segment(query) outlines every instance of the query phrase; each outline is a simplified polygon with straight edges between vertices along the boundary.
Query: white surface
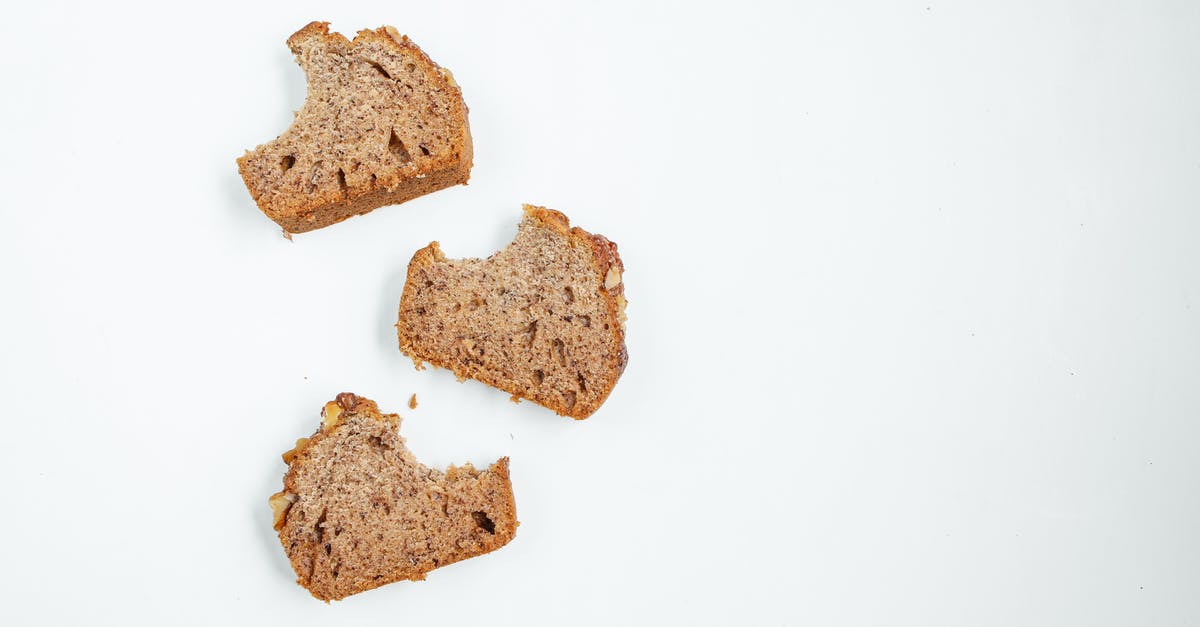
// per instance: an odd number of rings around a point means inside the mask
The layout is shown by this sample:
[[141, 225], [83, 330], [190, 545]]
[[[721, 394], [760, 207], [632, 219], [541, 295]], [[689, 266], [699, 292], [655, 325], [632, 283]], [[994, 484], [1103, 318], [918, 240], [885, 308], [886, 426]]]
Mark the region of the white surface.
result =
[[[343, 9], [331, 2], [151, 4], [16, 4], [0, 24], [3, 71], [0, 231], [0, 381], [3, 397], [0, 623], [477, 625], [618, 623], [880, 625], [1176, 625], [1200, 623], [1200, 11], [1197, 3], [922, 2], [841, 3], [517, 5], [393, 2]], [[618, 242], [627, 268], [630, 367], [602, 411], [580, 424], [443, 371], [418, 372], [396, 349], [391, 325], [409, 255], [435, 238], [451, 256], [486, 256], [512, 238], [522, 202], [546, 204]], [[470, 107], [477, 156], [471, 183], [288, 241], [254, 207], [235, 170], [234, 157], [283, 131], [304, 97], [304, 81], [283, 40], [310, 19], [328, 19], [342, 32], [392, 23], [455, 73]], [[411, 449], [430, 465], [510, 457], [522, 527], [501, 551], [326, 607], [297, 586], [271, 528], [266, 497], [280, 487], [282, 451], [315, 428], [321, 404], [351, 390], [401, 413]]]

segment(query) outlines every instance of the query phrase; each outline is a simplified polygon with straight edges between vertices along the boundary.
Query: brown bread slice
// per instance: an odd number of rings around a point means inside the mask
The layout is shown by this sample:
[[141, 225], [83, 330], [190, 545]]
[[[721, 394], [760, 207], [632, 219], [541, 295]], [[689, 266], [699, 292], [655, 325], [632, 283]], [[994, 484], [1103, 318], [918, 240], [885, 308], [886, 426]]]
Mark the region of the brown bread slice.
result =
[[571, 226], [565, 214], [526, 204], [518, 233], [510, 245], [487, 259], [446, 259], [436, 242], [416, 252], [411, 261], [399, 309], [398, 336], [401, 351], [413, 358], [419, 369], [426, 362], [452, 370], [459, 379], [472, 378], [511, 393], [514, 400], [529, 399], [566, 416], [582, 420], [597, 410], [612, 390], [629, 360], [625, 344], [625, 302], [622, 278], [623, 266], [614, 242]]
[[308, 96], [290, 128], [276, 139], [238, 158], [239, 171], [250, 193], [261, 210], [287, 232], [298, 233], [320, 228], [388, 204], [396, 204], [441, 189], [468, 181], [473, 155], [466, 107], [460, 90], [449, 71], [439, 67], [417, 46], [390, 26], [359, 32], [353, 41], [328, 30], [328, 23], [312, 22], [291, 36], [287, 42], [308, 77]]
[[400, 415], [380, 413], [374, 402], [345, 392], [324, 406], [322, 424], [314, 435], [297, 441], [296, 447], [282, 456], [289, 467], [284, 479], [284, 490], [269, 498], [275, 517], [275, 528], [299, 581], [317, 599], [331, 601], [400, 580], [423, 580], [430, 570], [495, 550], [511, 540], [518, 525], [506, 456], [481, 472], [469, 464], [440, 471], [421, 465], [407, 449], [399, 433]]

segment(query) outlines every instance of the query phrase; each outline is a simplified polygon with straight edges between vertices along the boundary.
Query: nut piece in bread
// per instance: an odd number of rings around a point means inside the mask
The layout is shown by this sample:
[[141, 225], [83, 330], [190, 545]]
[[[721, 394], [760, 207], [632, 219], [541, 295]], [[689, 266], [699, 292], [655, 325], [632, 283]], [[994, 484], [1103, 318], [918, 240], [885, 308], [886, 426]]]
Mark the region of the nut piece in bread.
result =
[[331, 601], [400, 580], [421, 580], [435, 568], [493, 551], [511, 540], [518, 525], [506, 456], [482, 471], [468, 464], [441, 471], [425, 467], [408, 451], [399, 432], [400, 416], [380, 413], [375, 402], [344, 392], [324, 407], [322, 424], [312, 437], [300, 440], [284, 457], [289, 460], [283, 490], [269, 498], [278, 535], [299, 582], [317, 599]]
[[411, 41], [391, 27], [360, 31], [352, 41], [337, 33], [330, 33], [327, 22], [312, 22], [286, 40], [307, 75], [308, 95], [290, 128], [277, 138], [250, 151], [237, 160], [242, 179], [259, 208], [289, 234], [314, 230], [385, 205], [400, 203], [437, 190], [467, 182], [474, 157], [463, 94], [449, 72], [435, 63]]
[[424, 362], [452, 370], [459, 379], [472, 378], [510, 393], [514, 401], [524, 398], [576, 419], [588, 418], [605, 401], [626, 366], [624, 271], [615, 243], [571, 225], [565, 214], [545, 208], [527, 205], [516, 237], [507, 247], [486, 259], [447, 259], [435, 242], [413, 254], [399, 308], [397, 328], [400, 349], [421, 368]]

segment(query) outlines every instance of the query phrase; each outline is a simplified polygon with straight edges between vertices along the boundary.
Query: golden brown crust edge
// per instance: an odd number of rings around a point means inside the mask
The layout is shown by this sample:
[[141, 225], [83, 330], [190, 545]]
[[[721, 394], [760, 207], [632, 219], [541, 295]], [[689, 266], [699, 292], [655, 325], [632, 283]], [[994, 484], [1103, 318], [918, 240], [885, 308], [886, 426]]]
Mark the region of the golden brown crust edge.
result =
[[[468, 161], [448, 169], [429, 172], [423, 178], [410, 180], [394, 189], [379, 186], [371, 188], [365, 186], [352, 190], [348, 189], [339, 197], [313, 195], [313, 202], [302, 205], [290, 205], [287, 210], [281, 211], [258, 204], [261, 211], [288, 233], [297, 234], [311, 231], [335, 224], [355, 216], [365, 214], [384, 206], [399, 204], [433, 192], [467, 182], [471, 165]], [[239, 158], [239, 170], [245, 182], [251, 174]]]
[[[521, 398], [537, 403], [552, 410], [557, 414], [579, 420], [586, 419], [601, 407], [611, 393], [628, 363], [628, 352], [625, 340], [625, 324], [624, 267], [616, 245], [602, 235], [592, 234], [578, 227], [572, 227], [564, 213], [544, 207], [526, 204], [522, 207], [524, 214], [565, 235], [574, 242], [585, 245], [593, 252], [593, 259], [601, 285], [600, 292], [605, 300], [610, 327], [615, 331], [619, 348], [614, 357], [608, 360], [606, 366], [613, 375], [610, 384], [598, 395], [594, 403], [576, 403], [572, 408], [563, 403], [547, 403], [524, 396], [518, 387], [482, 373], [469, 374], [452, 362], [439, 359], [435, 356], [417, 354], [411, 339], [405, 336], [402, 325], [397, 324], [398, 338], [401, 351], [412, 358], [417, 369], [424, 369], [424, 362], [450, 370], [461, 380], [471, 378], [511, 394], [514, 400]], [[418, 278], [421, 267], [446, 260], [438, 242], [434, 241], [414, 253], [409, 265], [399, 310], [404, 311], [414, 293], [409, 288]], [[609, 273], [615, 269], [618, 280], [615, 285], [607, 286]]]
[[310, 37], [322, 38], [330, 45], [352, 46], [360, 40], [375, 39], [395, 48], [412, 52], [421, 64], [430, 69], [440, 78], [441, 86], [455, 96], [451, 101], [457, 103], [459, 109], [451, 113], [463, 130], [455, 142], [459, 158], [447, 157], [424, 165], [393, 185], [382, 183], [345, 188], [338, 193], [309, 194], [297, 202], [274, 203], [257, 187], [248, 160], [261, 146], [245, 152], [237, 161], [240, 176], [259, 209], [288, 234], [302, 233], [325, 227], [388, 205], [399, 204], [436, 191], [468, 182], [473, 164], [473, 144], [469, 122], [469, 111], [459, 86], [448, 69], [441, 67], [405, 35], [401, 35], [393, 26], [360, 30], [353, 41], [338, 32], [329, 32], [329, 22], [313, 21], [292, 34], [285, 43], [297, 55], [299, 42]]

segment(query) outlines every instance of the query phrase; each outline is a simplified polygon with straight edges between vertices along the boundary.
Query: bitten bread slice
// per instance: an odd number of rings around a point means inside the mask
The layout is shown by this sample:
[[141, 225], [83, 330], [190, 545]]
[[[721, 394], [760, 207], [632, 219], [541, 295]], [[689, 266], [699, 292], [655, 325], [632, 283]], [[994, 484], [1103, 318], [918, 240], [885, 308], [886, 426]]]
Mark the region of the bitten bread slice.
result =
[[329, 31], [327, 22], [312, 22], [286, 40], [308, 79], [308, 96], [290, 128], [273, 141], [258, 147], [237, 160], [241, 176], [258, 207], [287, 232], [298, 233], [320, 228], [385, 205], [400, 203], [449, 186], [467, 182], [472, 164], [472, 143], [462, 94], [449, 71], [439, 67], [411, 41], [391, 27], [360, 31], [353, 41]]
[[414, 359], [419, 369], [425, 361], [453, 371], [459, 379], [473, 378], [513, 394], [513, 400], [529, 399], [564, 415], [582, 419], [596, 411], [608, 396], [627, 364], [622, 263], [616, 245], [602, 236], [571, 227], [566, 216], [556, 211], [527, 205], [514, 242], [487, 259], [446, 259], [436, 242], [416, 252], [411, 261], [399, 309], [398, 332], [400, 350]]
[[400, 580], [421, 580], [435, 568], [495, 550], [511, 540], [518, 525], [506, 456], [481, 472], [469, 464], [442, 472], [420, 464], [407, 449], [399, 432], [400, 416], [380, 413], [374, 402], [345, 392], [324, 406], [322, 425], [312, 437], [298, 440], [295, 448], [282, 456], [289, 467], [284, 479], [284, 490], [269, 498], [280, 539], [299, 581], [315, 598], [331, 601]]

